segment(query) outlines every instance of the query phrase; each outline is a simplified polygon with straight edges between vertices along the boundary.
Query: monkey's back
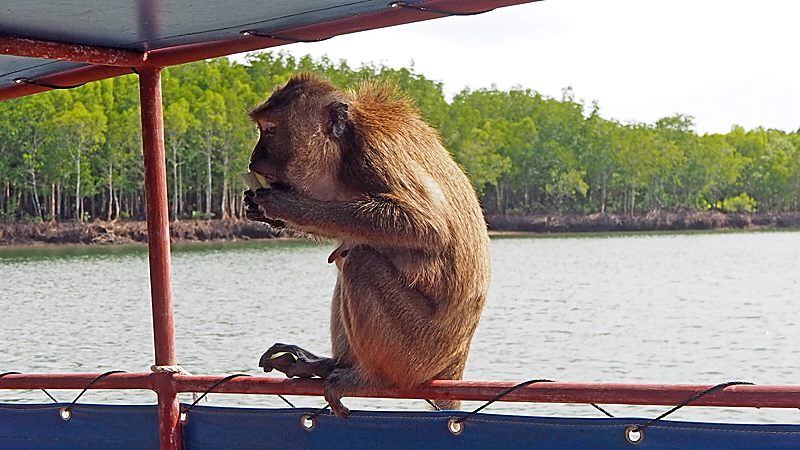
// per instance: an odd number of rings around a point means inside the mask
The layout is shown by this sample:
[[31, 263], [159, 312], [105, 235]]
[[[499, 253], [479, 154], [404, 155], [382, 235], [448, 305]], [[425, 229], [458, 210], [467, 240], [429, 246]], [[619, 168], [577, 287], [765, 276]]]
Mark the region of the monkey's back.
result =
[[[419, 334], [426, 333], [418, 339], [425, 348], [416, 350], [422, 357], [418, 360], [410, 355], [411, 362], [395, 380], [395, 384], [413, 385], [431, 378], [460, 378], [472, 338], [486, 300], [491, 272], [488, 233], [478, 198], [469, 180], [441, 143], [438, 133], [404, 103], [388, 105], [383, 101], [365, 105], [360, 96], [353, 104], [363, 138], [369, 165], [387, 188], [384, 194], [403, 208], [418, 235], [396, 245], [379, 246], [378, 250], [393, 262], [405, 283], [425, 296], [435, 307], [429, 322], [414, 331]], [[387, 233], [392, 233], [392, 221], [386, 221]], [[380, 371], [393, 378], [391, 368]]]

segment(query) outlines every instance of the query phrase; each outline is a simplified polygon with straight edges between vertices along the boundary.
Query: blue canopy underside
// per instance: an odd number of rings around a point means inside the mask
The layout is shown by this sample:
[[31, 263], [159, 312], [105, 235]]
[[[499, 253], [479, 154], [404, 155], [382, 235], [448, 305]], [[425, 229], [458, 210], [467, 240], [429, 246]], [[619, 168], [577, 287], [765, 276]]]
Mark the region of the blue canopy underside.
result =
[[[204, 407], [197, 406], [190, 411], [183, 432], [185, 450], [290, 448], [295, 449], [437, 449], [628, 449], [726, 449], [777, 449], [800, 448], [800, 425], [751, 425], [661, 421], [645, 429], [641, 444], [634, 446], [625, 439], [625, 428], [631, 424], [645, 424], [647, 419], [620, 418], [580, 419], [478, 414], [466, 420], [462, 433], [456, 436], [447, 429], [448, 418], [463, 416], [458, 412], [377, 412], [355, 411], [350, 419], [340, 419], [326, 413], [317, 417], [314, 428], [309, 431], [301, 426], [301, 416], [316, 412], [309, 409], [267, 409]], [[58, 412], [66, 404], [0, 405], [0, 448], [29, 450], [116, 449], [159, 449], [157, 409], [155, 405], [139, 406], [75, 405], [69, 422], [62, 420]]]
[[[235, 0], [215, 1], [177, 0], [3, 0], [0, 10], [0, 35], [138, 51], [145, 51], [183, 45], [237, 38], [242, 31], [253, 30], [268, 34], [314, 24], [386, 10], [389, 0]], [[15, 78], [34, 79], [41, 76], [65, 71], [82, 65], [68, 62], [50, 61], [34, 58], [0, 55], [0, 87], [12, 85]], [[405, 0], [411, 5], [421, 0]]]

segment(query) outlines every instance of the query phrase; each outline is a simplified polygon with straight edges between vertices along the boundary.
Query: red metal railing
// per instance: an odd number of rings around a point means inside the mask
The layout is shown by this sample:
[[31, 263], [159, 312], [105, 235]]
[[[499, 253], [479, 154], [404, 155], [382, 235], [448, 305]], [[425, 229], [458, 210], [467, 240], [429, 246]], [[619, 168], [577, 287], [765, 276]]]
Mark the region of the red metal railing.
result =
[[[170, 239], [167, 176], [166, 172], [161, 79], [161, 68], [142, 67], [139, 71], [143, 143], [144, 173], [145, 177], [149, 260], [151, 286], [152, 314], [154, 334], [155, 366], [173, 366], [177, 364], [172, 297]], [[158, 409], [161, 445], [161, 449], [177, 449], [181, 447], [180, 423], [180, 402], [169, 372], [155, 372], [154, 377], [154, 389], [158, 396]]]
[[[512, 402], [649, 405], [674, 406], [713, 386], [707, 385], [680, 385], [548, 382], [532, 384], [509, 393], [501, 401]], [[364, 397], [387, 398], [488, 401], [517, 384], [513, 382], [497, 382], [434, 380], [412, 390], [387, 388], [370, 390]], [[692, 402], [692, 406], [777, 408], [800, 408], [800, 386], [778, 386], [736, 385], [710, 393]], [[205, 392], [225, 377], [217, 376], [164, 375], [153, 373], [115, 373], [98, 380], [92, 385], [91, 389], [138, 389], [159, 391], [165, 387], [161, 379], [167, 378], [169, 390], [176, 392]], [[213, 388], [213, 393], [322, 396], [322, 381], [317, 379], [291, 379], [276, 377], [242, 377], [232, 379]], [[0, 389], [83, 389], [101, 374], [12, 374], [0, 378]]]

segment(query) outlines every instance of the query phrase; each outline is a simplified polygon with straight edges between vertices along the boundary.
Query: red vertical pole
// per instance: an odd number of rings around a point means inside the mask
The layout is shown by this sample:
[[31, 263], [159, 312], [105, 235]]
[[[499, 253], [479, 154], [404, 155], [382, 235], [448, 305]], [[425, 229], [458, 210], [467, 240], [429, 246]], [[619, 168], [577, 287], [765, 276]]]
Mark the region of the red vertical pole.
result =
[[[163, 110], [161, 86], [161, 68], [141, 68], [139, 72], [140, 78], [140, 89], [147, 220], [153, 324], [154, 332], [155, 366], [171, 366], [176, 364], [175, 338], [171, 283], [169, 217], [163, 121]], [[155, 388], [157, 392], [161, 443], [161, 450], [181, 450], [180, 407], [178, 395], [172, 383], [172, 373], [156, 373]]]

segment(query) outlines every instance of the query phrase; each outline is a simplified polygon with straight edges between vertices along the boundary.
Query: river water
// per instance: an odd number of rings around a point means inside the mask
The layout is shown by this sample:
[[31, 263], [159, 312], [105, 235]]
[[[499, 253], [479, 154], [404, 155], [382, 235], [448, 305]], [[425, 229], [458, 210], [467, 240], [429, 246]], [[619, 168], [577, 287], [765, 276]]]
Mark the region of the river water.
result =
[[[474, 380], [521, 381], [537, 377], [570, 382], [671, 383], [712, 384], [734, 380], [776, 385], [798, 384], [800, 372], [800, 335], [799, 232], [755, 232], [493, 238], [493, 280], [488, 303], [474, 340], [465, 378]], [[55, 373], [102, 372], [109, 370], [148, 371], [153, 358], [147, 256], [143, 247], [93, 247], [89, 248], [0, 250], [0, 371]], [[332, 244], [273, 241], [255, 243], [175, 246], [173, 257], [174, 296], [179, 363], [193, 374], [222, 375], [241, 373], [263, 376], [256, 364], [261, 353], [274, 342], [294, 343], [327, 355], [329, 302], [336, 269], [326, 263]], [[669, 417], [676, 420], [769, 423], [800, 423], [799, 410], [707, 408], [687, 407]], [[495, 403], [486, 412], [598, 418], [599, 412], [587, 405]], [[148, 391], [90, 391], [80, 400], [90, 403], [154, 403], [155, 395]], [[281, 400], [265, 396], [212, 394], [210, 405], [283, 407]], [[356, 409], [426, 409], [423, 401], [347, 399], [344, 403]], [[610, 405], [605, 408], [618, 416], [655, 417], [668, 407]], [[49, 402], [41, 391], [0, 391], [0, 402]], [[317, 397], [291, 398], [299, 406], [318, 407], [325, 403]], [[53, 391], [58, 400], [71, 401], [77, 392]], [[480, 403], [465, 402], [464, 409], [476, 408]]]

